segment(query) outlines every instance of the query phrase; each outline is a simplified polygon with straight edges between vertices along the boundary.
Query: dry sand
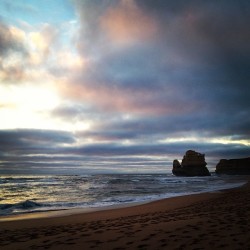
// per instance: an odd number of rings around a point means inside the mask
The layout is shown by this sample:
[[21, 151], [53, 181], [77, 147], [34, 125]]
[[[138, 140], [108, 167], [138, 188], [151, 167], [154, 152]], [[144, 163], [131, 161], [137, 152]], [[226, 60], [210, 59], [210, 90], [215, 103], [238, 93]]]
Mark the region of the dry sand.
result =
[[104, 250], [109, 249], [181, 249], [234, 249], [245, 250], [250, 249], [250, 184], [246, 184], [245, 186], [232, 190], [179, 197], [162, 200], [138, 206], [87, 213], [68, 215], [58, 217], [46, 218], [47, 214], [38, 214], [45, 218], [20, 218], [17, 220], [0, 222], [0, 249], [58, 249], [62, 250], [67, 249], [100, 249]]

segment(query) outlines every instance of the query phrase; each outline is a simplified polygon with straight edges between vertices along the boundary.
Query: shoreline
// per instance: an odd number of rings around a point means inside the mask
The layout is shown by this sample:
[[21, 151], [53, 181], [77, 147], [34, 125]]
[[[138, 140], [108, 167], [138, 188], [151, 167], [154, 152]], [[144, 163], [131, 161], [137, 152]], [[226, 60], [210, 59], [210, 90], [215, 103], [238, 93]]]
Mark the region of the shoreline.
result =
[[120, 209], [125, 209], [127, 208], [141, 206], [153, 203], [161, 202], [162, 201], [175, 202], [175, 198], [180, 198], [180, 199], [193, 196], [200, 195], [212, 194], [238, 188], [239, 188], [247, 183], [245, 183], [241, 185], [236, 187], [231, 187], [227, 189], [218, 190], [201, 192], [187, 194], [183, 195], [183, 194], [171, 197], [163, 198], [158, 199], [154, 200], [127, 203], [96, 207], [71, 208], [67, 209], [68, 208], [58, 210], [36, 211], [17, 214], [0, 216], [0, 226], [2, 221], [3, 222], [22, 220], [41, 219], [52, 218], [65, 217], [73, 215], [77, 215], [86, 214], [105, 211]]
[[250, 181], [250, 177], [248, 178], [241, 178], [242, 183], [239, 183], [235, 186], [230, 185], [229, 187], [221, 189], [217, 189], [208, 191], [209, 190], [199, 192], [189, 193], [183, 194], [183, 193], [168, 197], [149, 200], [137, 201], [129, 203], [117, 204], [104, 206], [90, 207], [83, 207], [67, 208], [51, 210], [44, 210], [27, 212], [14, 214], [0, 215], [0, 223], [3, 222], [21, 220], [40, 219], [58, 217], [62, 217], [81, 214], [98, 212], [102, 211], [127, 208], [139, 206], [148, 204], [165, 200], [174, 199], [178, 197], [183, 197], [197, 195], [208, 194], [220, 192], [239, 188], [247, 184], [248, 180]]
[[80, 213], [55, 217], [33, 218], [20, 220], [4, 221], [0, 221], [0, 245], [1, 249], [30, 249], [34, 248], [49, 249], [119, 249], [192, 249], [196, 248], [209, 249], [213, 248], [228, 249], [248, 249], [250, 245], [249, 239], [250, 221], [250, 182], [240, 187], [227, 190], [169, 198], [135, 206], [96, 211], [87, 213]]
[[[73, 209], [62, 211], [55, 211], [32, 213], [15, 215], [7, 217], [6, 220], [0, 220], [0, 234], [1, 232], [1, 228], [10, 229], [11, 231], [14, 227], [16, 229], [23, 228], [32, 228], [35, 224], [37, 228], [47, 226], [61, 225], [70, 223], [74, 222], [83, 223], [103, 220], [110, 219], [115, 219], [120, 218], [140, 215], [149, 213], [153, 211], [156, 212], [164, 210], [164, 212], [168, 212], [194, 204], [200, 202], [212, 199], [219, 197], [222, 193], [232, 189], [226, 189], [226, 190], [211, 192], [201, 193], [174, 197], [148, 202], [144, 204], [132, 205], [127, 207], [124, 205], [121, 207], [110, 206], [110, 209], [102, 208], [98, 210], [84, 211], [81, 209]], [[231, 190], [237, 189], [236, 187]]]

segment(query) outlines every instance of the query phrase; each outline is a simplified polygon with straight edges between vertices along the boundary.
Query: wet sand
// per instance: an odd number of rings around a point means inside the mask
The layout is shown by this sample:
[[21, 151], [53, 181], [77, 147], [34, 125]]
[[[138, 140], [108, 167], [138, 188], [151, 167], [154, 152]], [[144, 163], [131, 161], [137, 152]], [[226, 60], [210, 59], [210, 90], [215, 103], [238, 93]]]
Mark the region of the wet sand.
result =
[[69, 214], [56, 214], [56, 217], [49, 217], [49, 214], [38, 214], [32, 215], [32, 218], [23, 217], [10, 221], [4, 221], [0, 222], [0, 249], [91, 249], [150, 249], [154, 250], [159, 249], [210, 249], [234, 249], [245, 250], [250, 249], [250, 185], [249, 183], [240, 188], [210, 193], [199, 194], [166, 199], [141, 205], [131, 207], [68, 215]]

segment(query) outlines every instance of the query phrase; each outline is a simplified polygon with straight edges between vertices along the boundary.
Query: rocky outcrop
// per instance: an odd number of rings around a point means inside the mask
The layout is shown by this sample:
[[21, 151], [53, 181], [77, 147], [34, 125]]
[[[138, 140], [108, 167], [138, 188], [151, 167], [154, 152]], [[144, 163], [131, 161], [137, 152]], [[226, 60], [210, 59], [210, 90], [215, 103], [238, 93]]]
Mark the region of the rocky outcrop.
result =
[[250, 157], [246, 158], [236, 159], [231, 159], [227, 160], [225, 159], [221, 159], [219, 163], [216, 166], [216, 173], [219, 174], [238, 175], [250, 175]]
[[177, 176], [210, 176], [210, 174], [206, 166], [207, 164], [205, 161], [205, 155], [194, 151], [192, 150], [188, 150], [184, 156], [182, 160], [181, 165], [178, 160], [174, 160], [173, 162], [173, 166], [172, 173]]

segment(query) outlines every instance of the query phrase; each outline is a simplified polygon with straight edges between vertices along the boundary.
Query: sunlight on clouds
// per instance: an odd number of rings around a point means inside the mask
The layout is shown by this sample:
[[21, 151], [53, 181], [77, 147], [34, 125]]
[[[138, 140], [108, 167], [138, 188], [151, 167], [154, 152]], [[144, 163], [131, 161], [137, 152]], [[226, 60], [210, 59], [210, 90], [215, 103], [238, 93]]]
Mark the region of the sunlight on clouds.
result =
[[48, 48], [48, 45], [41, 33], [37, 32], [31, 32], [29, 36], [30, 36], [30, 40], [32, 43], [34, 49], [38, 49], [44, 51]]
[[2, 121], [0, 125], [0, 129], [10, 129], [23, 128], [27, 128], [38, 129], [42, 127], [45, 129], [49, 129], [52, 127], [51, 126], [47, 124], [50, 122], [44, 120], [40, 115], [36, 113], [31, 110], [19, 109], [15, 109], [11, 107], [5, 107], [0, 109], [0, 113]]
[[23, 60], [23, 55], [19, 54], [20, 53], [15, 53], [10, 56], [5, 58], [2, 63], [2, 66], [4, 70], [8, 71], [8, 69], [15, 68], [20, 65], [22, 64]]
[[160, 140], [159, 139], [159, 143], [170, 143], [185, 142], [196, 142], [200, 141], [200, 138], [196, 137], [175, 137], [173, 138], [168, 138]]
[[15, 40], [20, 41], [24, 41], [26, 39], [26, 35], [24, 31], [14, 26], [10, 26], [9, 30], [10, 32], [10, 33]]
[[[65, 23], [60, 27], [54, 27], [46, 23], [41, 26], [38, 30], [27, 33], [27, 37], [28, 37], [26, 42], [29, 50], [29, 62], [31, 66], [35, 66], [38, 71], [40, 66], [40, 68], [49, 69], [53, 71], [47, 71], [52, 73], [55, 69], [59, 72], [64, 72], [61, 74], [65, 76], [65, 70], [76, 70], [83, 69], [87, 64], [87, 60], [78, 54], [76, 47], [72, 46], [72, 40], [74, 40], [75, 33], [78, 30], [73, 26], [76, 26], [75, 22], [71, 22]], [[63, 27], [67, 30], [62, 31]]]
[[80, 122], [76, 122], [74, 125], [75, 130], [74, 128], [74, 130], [78, 131], [82, 131], [90, 129], [91, 125], [91, 123], [89, 122], [84, 121]]
[[136, 145], [136, 143], [131, 140], [127, 139], [123, 140], [119, 143], [122, 145], [127, 146]]
[[74, 34], [75, 29], [68, 29], [67, 32], [74, 32], [66, 37], [59, 32], [62, 27], [55, 27], [46, 23], [42, 23], [36, 27], [29, 26], [28, 28], [21, 29], [14, 26], [10, 26], [6, 28], [10, 35], [10, 48], [3, 58], [0, 57], [0, 81], [5, 84], [0, 84], [0, 109], [1, 121], [0, 128], [36, 128], [55, 129], [71, 131], [85, 130], [90, 127], [89, 123], [77, 121], [72, 121], [53, 117], [51, 111], [62, 103], [58, 94], [58, 87], [62, 81], [74, 72], [84, 68], [88, 62], [77, 53], [76, 48], [72, 47], [70, 42]]
[[225, 137], [227, 138], [213, 138], [208, 140], [212, 143], [228, 144], [239, 144], [247, 146], [250, 146], [250, 140], [235, 140], [230, 137]]
[[[9, 26], [11, 27], [6, 28], [4, 34], [0, 34], [0, 40], [3, 39], [3, 41], [0, 41], [0, 80], [3, 81], [11, 79], [18, 79], [18, 80], [22, 79], [23, 75], [23, 70], [22, 68], [25, 60], [27, 56], [27, 52], [24, 47], [25, 42], [26, 40], [26, 36], [25, 32], [20, 29], [13, 26]], [[3, 48], [6, 47], [7, 45], [7, 48]]]
[[75, 53], [74, 53], [67, 51], [63, 51], [57, 54], [57, 61], [58, 65], [62, 67], [62, 68], [75, 69], [80, 69], [84, 67], [87, 63], [82, 57]]
[[76, 133], [80, 131], [85, 131], [91, 129], [92, 123], [92, 122], [87, 120], [72, 122], [74, 121], [70, 121], [62, 120], [64, 121], [60, 121], [60, 129], [64, 130], [65, 131], [70, 131], [74, 133]]
[[47, 43], [41, 34], [37, 32], [36, 33], [32, 32], [29, 36], [30, 36], [29, 43], [30, 50], [29, 53], [30, 54], [29, 59], [31, 65], [33, 66], [41, 64], [45, 61], [43, 60], [46, 59], [46, 55], [48, 54], [48, 48], [49, 48]]
[[169, 138], [161, 140], [159, 140], [159, 143], [171, 143], [190, 142], [200, 142], [209, 143], [214, 144], [212, 143], [227, 144], [238, 144], [248, 146], [250, 146], [250, 141], [248, 140], [235, 140], [230, 137], [214, 138], [202, 137], [196, 136], [198, 137], [183, 137]]
[[32, 51], [34, 52], [30, 52], [30, 58], [29, 58], [31, 65], [39, 65], [41, 62], [42, 64], [43, 58], [39, 53]]
[[[34, 86], [26, 84], [21, 86], [0, 86], [0, 115], [3, 122], [0, 124], [1, 128], [26, 127], [40, 127], [44, 125], [44, 118], [40, 115], [44, 112], [51, 110], [56, 107], [59, 103], [59, 99], [57, 95], [53, 89], [45, 86]], [[48, 125], [45, 126], [48, 127]]]
[[156, 21], [148, 16], [144, 15], [144, 13], [136, 6], [135, 2], [130, 0], [122, 1], [121, 0], [120, 4], [115, 7], [108, 10], [106, 14], [102, 17], [101, 22], [101, 26], [104, 31], [112, 42], [118, 43], [120, 45], [129, 45], [132, 43], [139, 41], [144, 41], [153, 38], [157, 30], [157, 26]]
[[52, 109], [56, 106], [58, 105], [58, 97], [57, 97], [55, 92], [50, 89], [46, 87], [40, 86], [36, 86], [28, 85], [27, 83], [27, 85], [19, 87], [20, 86], [12, 86], [8, 88], [2, 87], [1, 86], [1, 91], [0, 95], [1, 101], [7, 105], [9, 104], [14, 105], [17, 109], [21, 109], [37, 111], [42, 110], [48, 110]]
[[0, 86], [0, 112], [1, 120], [0, 129], [21, 128], [38, 128], [60, 130], [75, 132], [89, 130], [92, 125], [92, 121], [88, 120], [79, 121], [75, 121], [67, 119], [58, 119], [50, 115], [50, 111], [51, 111], [60, 105], [62, 101], [57, 94], [55, 89], [47, 85], [40, 86], [42, 85], [35, 86], [26, 84], [21, 86]]
[[28, 36], [31, 47], [32, 48], [41, 52], [45, 55], [49, 52], [50, 48], [50, 47], [56, 36], [56, 29], [50, 25], [45, 23], [39, 31], [36, 31], [30, 32]]

